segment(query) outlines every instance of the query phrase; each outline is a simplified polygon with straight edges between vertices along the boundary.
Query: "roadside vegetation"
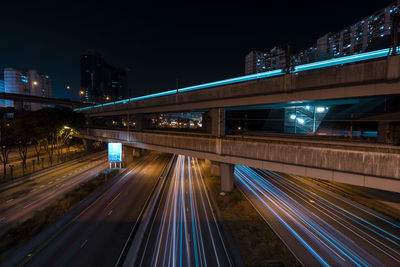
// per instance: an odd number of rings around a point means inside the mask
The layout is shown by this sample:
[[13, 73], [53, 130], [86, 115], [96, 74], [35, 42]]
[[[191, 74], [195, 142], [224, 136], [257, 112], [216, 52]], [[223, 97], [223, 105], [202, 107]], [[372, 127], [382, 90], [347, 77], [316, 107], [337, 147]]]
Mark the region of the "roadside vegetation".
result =
[[233, 192], [224, 196], [219, 196], [220, 188], [220, 177], [208, 174], [205, 178], [206, 183], [210, 193], [210, 197], [214, 198], [214, 203], [216, 203], [225, 223], [228, 228], [245, 266], [302, 266], [289, 250], [240, 191], [235, 187]]
[[19, 245], [27, 242], [43, 230], [50, 225], [55, 223], [85, 200], [88, 196], [107, 183], [110, 179], [116, 175], [120, 171], [114, 170], [106, 176], [103, 172], [99, 174], [95, 178], [80, 185], [80, 186], [64, 195], [63, 197], [55, 201], [45, 208], [36, 212], [32, 217], [10, 229], [0, 237], [0, 253], [3, 254], [7, 251], [9, 251]]
[[11, 179], [16, 177], [13, 173], [13, 167], [7, 168], [10, 152], [13, 149], [17, 150], [21, 161], [22, 177], [27, 169], [28, 147], [34, 147], [35, 155], [35, 161], [31, 167], [33, 169], [43, 168], [44, 162], [44, 158], [39, 158], [44, 151], [47, 156], [49, 165], [53, 165], [54, 157], [59, 162], [66, 158], [65, 155], [70, 152], [70, 148], [73, 143], [73, 136], [79, 132], [80, 128], [84, 126], [85, 118], [83, 114], [74, 112], [73, 110], [66, 108], [45, 108], [37, 111], [23, 113], [17, 116], [13, 119], [4, 119], [0, 120], [0, 162], [2, 165], [3, 182], [7, 179]]

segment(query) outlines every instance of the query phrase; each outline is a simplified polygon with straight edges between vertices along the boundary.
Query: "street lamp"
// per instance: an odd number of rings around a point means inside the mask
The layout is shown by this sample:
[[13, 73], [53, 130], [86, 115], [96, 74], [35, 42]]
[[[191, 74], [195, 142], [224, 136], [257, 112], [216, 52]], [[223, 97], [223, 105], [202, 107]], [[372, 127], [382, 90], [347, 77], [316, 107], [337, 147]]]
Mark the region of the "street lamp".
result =
[[39, 84], [38, 83], [37, 81], [33, 81], [33, 85], [35, 86]]

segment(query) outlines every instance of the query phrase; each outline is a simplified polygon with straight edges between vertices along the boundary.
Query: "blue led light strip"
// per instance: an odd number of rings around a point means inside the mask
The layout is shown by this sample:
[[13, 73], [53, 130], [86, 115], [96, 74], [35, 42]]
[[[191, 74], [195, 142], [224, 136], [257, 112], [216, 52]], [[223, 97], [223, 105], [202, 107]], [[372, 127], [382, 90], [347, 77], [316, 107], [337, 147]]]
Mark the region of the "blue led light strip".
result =
[[[176, 90], [171, 90], [163, 92], [141, 96], [123, 100], [81, 108], [74, 109], [75, 111], [79, 111], [102, 107], [117, 104], [124, 104], [130, 102], [146, 99], [170, 95], [176, 94], [177, 90], [180, 94], [181, 93], [204, 89], [214, 87], [243, 82], [254, 80], [267, 78], [282, 75], [284, 74], [282, 69], [278, 69], [276, 70], [243, 76], [198, 85], [186, 87]], [[293, 72], [295, 73], [299, 72], [329, 67], [339, 65], [374, 59], [379, 58], [386, 57], [389, 52], [389, 48], [386, 49], [378, 50], [344, 57], [331, 59], [302, 65], [296, 66]], [[399, 53], [400, 51], [399, 47], [398, 49]]]

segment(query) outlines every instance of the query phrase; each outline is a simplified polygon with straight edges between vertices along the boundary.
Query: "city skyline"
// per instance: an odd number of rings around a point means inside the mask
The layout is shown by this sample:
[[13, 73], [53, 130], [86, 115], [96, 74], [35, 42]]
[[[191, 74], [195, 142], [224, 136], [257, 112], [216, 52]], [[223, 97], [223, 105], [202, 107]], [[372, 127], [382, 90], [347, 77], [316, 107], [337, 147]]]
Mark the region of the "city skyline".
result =
[[15, 1], [2, 4], [3, 40], [0, 45], [0, 261], [2, 266], [256, 266], [397, 266], [400, 262], [400, 109], [400, 0], [367, 1], [249, 1], [149, 2], [119, 1], [107, 2], [86, 0], [78, 2]]
[[[6, 3], [7, 14], [1, 18], [5, 22], [14, 19], [14, 23], [6, 29], [7, 42], [0, 44], [1, 52], [0, 68], [11, 67], [23, 69], [38, 69], [52, 76], [55, 97], [71, 97], [78, 100], [80, 87], [79, 55], [87, 49], [95, 49], [101, 51], [112, 65], [130, 67], [129, 82], [134, 96], [163, 91], [176, 88], [177, 80], [180, 87], [243, 75], [243, 57], [253, 49], [275, 46], [290, 40], [298, 50], [308, 47], [318, 38], [327, 32], [339, 30], [346, 26], [392, 2], [386, 1], [366, 5], [364, 1], [355, 1], [348, 3], [345, 9], [339, 7], [344, 1], [328, 5], [316, 2], [301, 4], [290, 1], [282, 3], [271, 1], [260, 6], [249, 3], [240, 5], [223, 3], [215, 4], [209, 9], [206, 4], [198, 4], [191, 8], [174, 3], [167, 7], [168, 15], [163, 12], [163, 7], [154, 9], [145, 4], [135, 7], [117, 2], [111, 7], [86, 3], [79, 4], [80, 10], [75, 12], [72, 5], [66, 6], [43, 2], [39, 7], [48, 15], [43, 18], [35, 16], [39, 8], [28, 3], [22, 8], [12, 3]], [[23, 25], [28, 28], [20, 36], [17, 29]], [[29, 46], [22, 45], [21, 37], [31, 41]], [[283, 11], [276, 14], [267, 13], [270, 9]], [[299, 22], [293, 27], [291, 20]], [[33, 27], [43, 31], [32, 31]], [[71, 91], [65, 90], [70, 85]], [[340, 11], [340, 19], [336, 18]]]

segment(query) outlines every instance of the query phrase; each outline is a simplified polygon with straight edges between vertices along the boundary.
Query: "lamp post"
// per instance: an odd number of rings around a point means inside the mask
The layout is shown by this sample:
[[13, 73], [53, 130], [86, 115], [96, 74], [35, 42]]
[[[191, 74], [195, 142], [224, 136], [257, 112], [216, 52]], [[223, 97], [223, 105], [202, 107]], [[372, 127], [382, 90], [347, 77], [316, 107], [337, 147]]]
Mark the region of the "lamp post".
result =
[[79, 93], [81, 101], [83, 102], [84, 97], [85, 93], [85, 91], [84, 90], [80, 90]]

